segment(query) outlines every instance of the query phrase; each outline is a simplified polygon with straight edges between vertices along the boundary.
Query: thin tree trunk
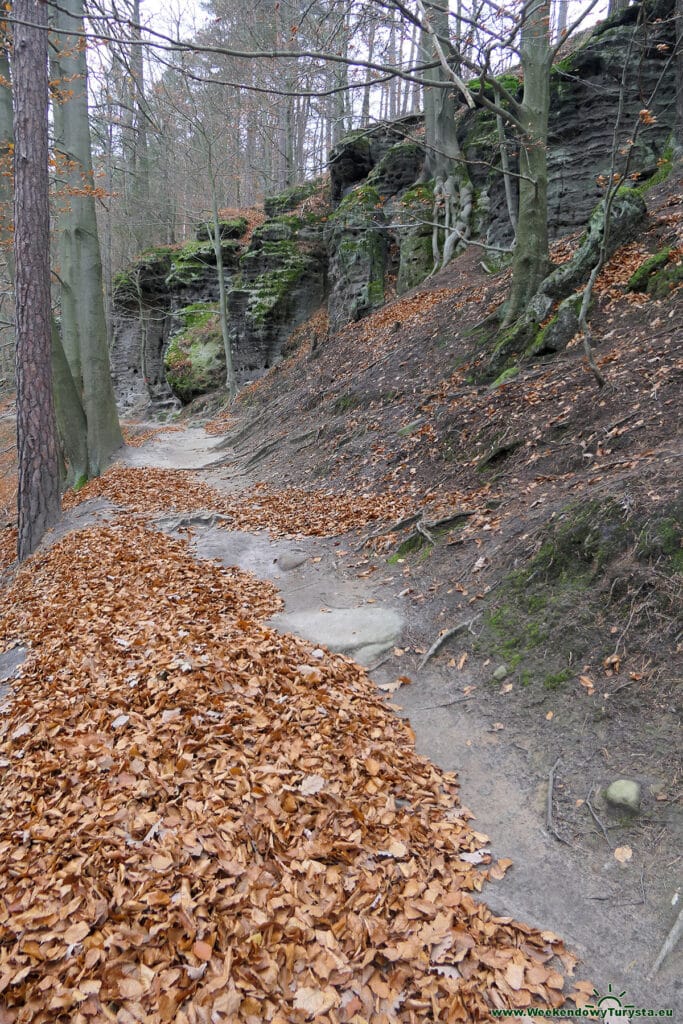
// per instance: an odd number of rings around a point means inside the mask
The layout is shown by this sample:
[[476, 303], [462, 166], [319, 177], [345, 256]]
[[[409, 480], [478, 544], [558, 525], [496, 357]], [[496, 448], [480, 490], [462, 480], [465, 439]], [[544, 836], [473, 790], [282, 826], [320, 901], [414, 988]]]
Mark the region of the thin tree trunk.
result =
[[556, 0], [556, 9], [557, 13], [555, 31], [555, 41], [558, 42], [562, 39], [566, 32], [567, 24], [569, 0]]
[[[134, 115], [133, 120], [133, 198], [134, 233], [137, 251], [142, 251], [148, 246], [151, 227], [150, 204], [149, 159], [147, 133], [147, 116], [145, 95], [143, 46], [134, 44], [131, 48], [131, 67], [133, 74]], [[133, 0], [133, 26], [140, 26], [140, 0]], [[132, 32], [135, 42], [141, 39], [140, 29], [133, 27]]]
[[211, 161], [210, 143], [207, 138], [211, 192], [213, 226], [212, 239], [216, 260], [216, 266], [219, 290], [219, 317], [226, 363], [226, 385], [230, 403], [235, 397], [237, 389], [232, 353], [227, 302], [227, 293], [225, 285], [221, 232], [216, 187], [216, 180]]
[[[372, 81], [372, 72], [368, 69], [366, 76], [366, 84], [364, 88], [363, 95], [361, 115], [361, 127], [367, 127], [370, 123], [370, 97]], [[368, 56], [368, 62], [372, 64], [374, 57], [374, 49], [376, 25], [374, 19], [370, 25], [367, 44]]]
[[45, 531], [57, 521], [60, 511], [59, 466], [55, 416], [51, 384], [51, 308], [50, 289], [48, 173], [48, 140], [47, 9], [42, 0], [16, 0], [14, 5], [15, 149], [15, 230], [17, 362], [18, 535], [18, 557], [22, 561], [36, 549]]

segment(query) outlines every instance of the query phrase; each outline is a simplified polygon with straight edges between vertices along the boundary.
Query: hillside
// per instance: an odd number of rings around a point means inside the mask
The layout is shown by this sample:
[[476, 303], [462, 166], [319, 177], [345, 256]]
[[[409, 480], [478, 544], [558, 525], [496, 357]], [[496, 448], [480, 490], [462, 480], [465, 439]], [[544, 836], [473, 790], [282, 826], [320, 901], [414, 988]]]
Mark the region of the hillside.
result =
[[[334, 335], [321, 312], [297, 332], [295, 353], [242, 392], [234, 408], [216, 415], [214, 398], [190, 414], [223, 440], [225, 468], [213, 471], [231, 489], [256, 480], [261, 522], [289, 532], [344, 536], [331, 551], [342, 576], [377, 581], [375, 593], [400, 605], [409, 621], [403, 639], [372, 673], [378, 681], [413, 680], [395, 695], [416, 730], [422, 751], [461, 773], [466, 799], [515, 859], [527, 863], [502, 899], [505, 908], [543, 920], [551, 904], [573, 940], [603, 959], [603, 985], [616, 976], [632, 995], [671, 991], [641, 984], [649, 956], [676, 917], [670, 902], [679, 885], [675, 851], [681, 824], [680, 698], [682, 636], [680, 447], [683, 319], [680, 279], [660, 293], [628, 290], [634, 274], [652, 254], [672, 249], [668, 269], [679, 267], [683, 242], [683, 198], [679, 176], [649, 191], [646, 230], [616, 253], [599, 279], [591, 324], [597, 361], [608, 382], [599, 390], [576, 342], [560, 355], [529, 361], [495, 387], [483, 379], [487, 356], [474, 329], [504, 296], [508, 274], [487, 274], [473, 249], [423, 286]], [[604, 804], [604, 787], [623, 776], [642, 785], [642, 808], [635, 816]], [[537, 831], [545, 820], [544, 783], [556, 762], [552, 824], [555, 852], [537, 850]], [[566, 259], [578, 239], [573, 235], [554, 244], [555, 259]], [[362, 510], [369, 501], [378, 519], [362, 527]], [[624, 851], [631, 860], [620, 865], [613, 851]], [[445, 641], [421, 667], [439, 636]]]

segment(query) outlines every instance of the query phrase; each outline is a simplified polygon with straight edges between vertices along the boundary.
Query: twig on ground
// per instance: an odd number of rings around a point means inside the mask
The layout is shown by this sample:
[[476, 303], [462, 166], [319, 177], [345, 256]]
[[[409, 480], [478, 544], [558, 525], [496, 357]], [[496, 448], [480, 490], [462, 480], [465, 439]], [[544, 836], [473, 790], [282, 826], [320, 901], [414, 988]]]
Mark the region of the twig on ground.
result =
[[593, 819], [600, 829], [607, 844], [610, 849], [612, 848], [607, 832], [603, 823], [593, 808], [591, 801], [591, 797], [593, 793], [594, 788], [592, 785], [585, 800], [585, 803]]
[[453, 637], [465, 629], [470, 629], [474, 622], [482, 616], [479, 614], [470, 619], [465, 621], [447, 630], [436, 639], [418, 664], [418, 671], [422, 670], [429, 660]]
[[665, 941], [648, 975], [650, 979], [657, 973], [667, 956], [673, 951], [683, 933], [683, 909], [682, 907], [674, 924], [667, 936]]
[[637, 680], [633, 679], [629, 679], [623, 683], [618, 687], [614, 690], [610, 692], [610, 697], [612, 697], [619, 693], [620, 691], [633, 684]]
[[559, 756], [549, 772], [546, 814], [546, 825], [549, 832], [560, 842], [566, 845], [572, 845], [560, 835], [554, 825], [553, 816], [554, 783], [556, 770], [561, 760]]
[[466, 702], [470, 699], [466, 696], [460, 696], [449, 701], [414, 709], [416, 711], [423, 711], [437, 709], [451, 706], [457, 704]]
[[393, 656], [393, 652], [390, 652], [371, 665], [367, 667], [367, 672], [371, 673], [375, 671], [389, 660]]

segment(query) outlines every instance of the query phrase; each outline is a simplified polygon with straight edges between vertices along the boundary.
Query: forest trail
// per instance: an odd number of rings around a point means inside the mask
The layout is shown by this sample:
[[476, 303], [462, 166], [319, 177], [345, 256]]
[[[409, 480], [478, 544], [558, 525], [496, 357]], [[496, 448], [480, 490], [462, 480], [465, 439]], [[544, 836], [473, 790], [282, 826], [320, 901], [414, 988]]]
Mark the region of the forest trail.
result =
[[[474, 816], [475, 833], [469, 831], [468, 810], [458, 812], [468, 856], [437, 868], [439, 896], [431, 892], [431, 905], [415, 911], [416, 919], [437, 924], [436, 906], [452, 892], [454, 881], [464, 889], [480, 889], [474, 865], [492, 863], [494, 883], [484, 887], [482, 898], [506, 923], [512, 918], [562, 936], [568, 947], [582, 959], [576, 975], [595, 984], [599, 992], [626, 991], [631, 1002], [644, 1007], [675, 1007], [673, 973], [664, 972], [651, 983], [646, 977], [663, 938], [660, 902], [664, 887], [642, 886], [642, 902], [618, 897], [625, 865], [615, 860], [607, 846], [597, 857], [579, 846], [559, 844], [546, 827], [548, 780], [542, 757], [531, 737], [493, 720], [477, 700], [477, 678], [464, 667], [457, 675], [433, 659], [419, 671], [410, 648], [431, 626], [428, 608], [408, 604], [402, 580], [383, 559], [368, 560], [352, 537], [308, 537], [268, 536], [266, 531], [230, 530], [226, 515], [198, 499], [211, 497], [209, 490], [181, 506], [194, 511], [179, 511], [178, 493], [164, 495], [164, 473], [169, 472], [176, 484], [178, 471], [198, 470], [198, 478], [234, 503], [251, 486], [249, 478], [232, 476], [229, 454], [201, 428], [157, 432], [140, 446], [127, 449], [122, 463], [136, 471], [125, 483], [132, 488], [158, 471], [151, 484], [158, 489], [157, 511], [142, 525], [139, 508], [133, 515], [132, 548], [144, 561], [147, 542], [160, 529], [170, 535], [169, 544], [189, 542], [189, 551], [199, 559], [210, 559], [255, 575], [256, 579], [239, 575], [239, 588], [246, 596], [240, 615], [262, 617], [261, 627], [237, 620], [252, 644], [273, 650], [268, 625], [285, 634], [280, 642], [291, 662], [292, 644], [304, 666], [298, 688], [287, 694], [289, 709], [288, 723], [298, 722], [293, 735], [287, 735], [262, 694], [247, 693], [259, 703], [257, 732], [264, 731], [267, 757], [283, 752], [271, 778], [270, 782], [282, 775], [282, 755], [307, 765], [300, 783], [288, 787], [289, 793], [309, 787], [313, 799], [326, 791], [340, 744], [347, 750], [353, 735], [359, 747], [356, 755], [371, 783], [371, 802], [389, 781], [395, 793], [397, 769], [403, 784], [423, 786], [424, 782], [412, 778], [417, 766], [433, 778], [432, 762], [438, 766], [435, 777], [449, 779], [457, 772], [463, 804]], [[481, 960], [482, 975], [463, 973], [473, 991], [465, 997], [463, 1014], [470, 1014], [480, 1005], [473, 993], [485, 990], [495, 1005], [523, 1006], [524, 990], [537, 1000], [543, 988], [527, 988], [529, 973], [518, 975], [517, 957], [496, 932], [489, 940], [492, 951]], [[340, 997], [329, 963], [317, 988], [309, 977], [288, 1020], [327, 1020], [326, 1013], [339, 1010], [330, 1020], [353, 1020], [353, 1015], [344, 1013], [344, 1000], [361, 1015], [368, 1015], [368, 990], [359, 982]], [[418, 796], [392, 800], [385, 848], [396, 842], [395, 853], [382, 854], [372, 867], [382, 873], [388, 861], [402, 870], [404, 852], [416, 826], [424, 828], [424, 813], [418, 809], [425, 790]], [[115, 505], [100, 496], [75, 506], [57, 530], [58, 543], [69, 543], [70, 530], [92, 527], [110, 529], [105, 523], [121, 522]], [[368, 982], [376, 1007], [402, 1006], [406, 1021], [420, 1008], [420, 996], [414, 994], [401, 1004], [398, 985], [412, 987], [403, 973], [387, 971], [388, 959], [375, 984]], [[458, 976], [463, 950], [455, 955], [444, 930], [432, 939], [432, 967], [427, 966], [426, 988], [438, 978], [437, 990]], [[305, 726], [312, 709], [307, 683], [314, 689], [325, 682], [327, 716], [339, 715], [332, 745], [321, 735], [318, 719], [311, 733]], [[210, 954], [218, 940], [208, 919], [204, 930], [213, 937], [205, 941], [200, 930], [195, 945], [201, 946], [197, 969], [217, 968]], [[152, 573], [158, 584], [165, 572], [166, 546], [152, 543], [143, 572]], [[213, 753], [206, 763], [214, 766], [207, 776], [201, 744], [197, 744], [190, 771], [205, 783], [212, 786], [217, 762]], [[330, 678], [347, 680], [361, 691], [359, 712], [350, 709], [343, 685], [336, 692], [327, 685]], [[165, 663], [194, 679], [194, 656], [165, 653]], [[357, 657], [370, 668], [371, 682], [342, 657], [341, 661], [325, 649]], [[379, 716], [381, 738], [366, 748], [368, 737], [364, 717]], [[417, 944], [409, 950], [415, 985], [424, 965]], [[377, 702], [373, 681], [397, 702], [385, 711]], [[127, 989], [143, 1003], [144, 975], [136, 974]], [[315, 881], [323, 867], [308, 868], [308, 899], [319, 895]], [[175, 708], [157, 695], [157, 708], [173, 727]], [[201, 560], [190, 574], [194, 596], [205, 574]], [[557, 999], [558, 976], [545, 973], [546, 994]], [[235, 993], [223, 1006], [228, 1015], [237, 1011], [239, 1000]], [[157, 622], [152, 629], [158, 646], [168, 627]], [[417, 931], [412, 926], [401, 933], [401, 941], [409, 943]], [[405, 732], [393, 715], [410, 720], [413, 732]], [[446, 1020], [471, 1019], [453, 1008]], [[253, 810], [250, 802], [243, 823], [249, 832]], [[434, 864], [425, 876], [425, 887], [433, 886]], [[579, 1002], [588, 999], [589, 984], [578, 990]], [[395, 922], [401, 912], [394, 903], [388, 919]], [[344, 765], [350, 792], [357, 784], [348, 779], [355, 774]], [[397, 828], [403, 804], [410, 814]], [[194, 487], [195, 474], [187, 474], [187, 491]], [[124, 703], [120, 701], [120, 718], [130, 715]], [[392, 761], [410, 759], [402, 771]], [[418, 757], [409, 753], [413, 733]], [[445, 993], [431, 993], [439, 1007]], [[202, 614], [211, 617], [210, 605], [202, 605]], [[249, 839], [254, 854], [261, 842]], [[563, 953], [565, 969], [574, 963]], [[308, 643], [288, 636], [298, 632]], [[203, 633], [200, 645], [211, 651]], [[266, 735], [274, 727], [272, 747]], [[282, 813], [282, 792], [276, 800]], [[148, 829], [138, 822], [141, 836]], [[387, 929], [385, 913], [380, 932]], [[155, 856], [173, 856], [164, 850]], [[144, 655], [155, 657], [148, 647]]]

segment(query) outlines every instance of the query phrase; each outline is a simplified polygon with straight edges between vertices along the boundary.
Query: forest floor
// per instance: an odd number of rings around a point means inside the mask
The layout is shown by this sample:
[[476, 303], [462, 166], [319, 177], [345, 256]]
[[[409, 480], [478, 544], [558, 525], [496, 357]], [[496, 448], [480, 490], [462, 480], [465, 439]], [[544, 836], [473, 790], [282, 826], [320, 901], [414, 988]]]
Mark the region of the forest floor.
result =
[[[506, 274], [489, 277], [468, 253], [422, 288], [330, 338], [322, 315], [301, 328], [293, 354], [223, 412], [209, 398], [174, 425], [131, 424], [119, 464], [66, 500], [63, 520], [25, 567], [12, 565], [13, 530], [8, 513], [1, 609], [5, 674], [11, 687], [0, 722], [0, 856], [10, 867], [0, 893], [0, 1024], [12, 1021], [462, 1021], [490, 1019], [490, 1008], [584, 1004], [598, 994], [681, 1015], [680, 948], [649, 976], [681, 907], [681, 448], [683, 306], [680, 288], [661, 300], [624, 291], [633, 269], [666, 244], [683, 250], [683, 197], [673, 181], [650, 193], [648, 231], [614, 257], [601, 279], [591, 325], [607, 387], [598, 389], [576, 346], [495, 388], [477, 382], [484, 353], [472, 346], [471, 329], [505, 292]], [[619, 777], [636, 780], [643, 791], [637, 814], [605, 803], [604, 788]], [[556, 258], [570, 252], [572, 239], [556, 245]]]

